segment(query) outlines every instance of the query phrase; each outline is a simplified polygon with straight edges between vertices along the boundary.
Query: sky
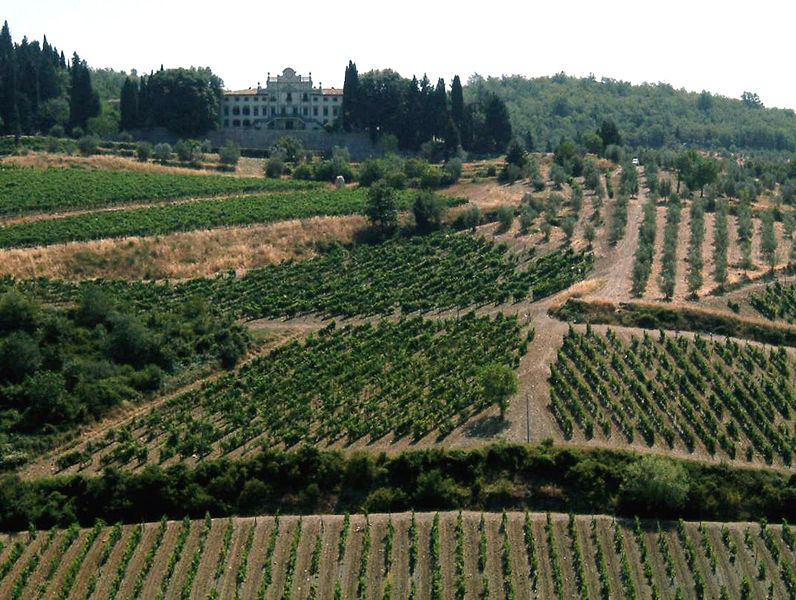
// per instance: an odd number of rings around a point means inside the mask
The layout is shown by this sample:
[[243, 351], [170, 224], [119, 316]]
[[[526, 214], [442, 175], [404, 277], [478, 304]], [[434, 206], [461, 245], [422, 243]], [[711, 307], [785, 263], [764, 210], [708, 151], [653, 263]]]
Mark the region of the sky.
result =
[[545, 0], [469, 2], [403, 0], [399, 2], [248, 0], [219, 1], [141, 0], [122, 2], [110, 0], [18, 0], [5, 7], [0, 16], [8, 21], [14, 41], [41, 39], [43, 35], [67, 55], [75, 51], [93, 67], [142, 72], [171, 67], [207, 66], [223, 79], [228, 90], [252, 87], [290, 66], [303, 75], [312, 74], [314, 84], [342, 88], [345, 66], [352, 59], [360, 71], [390, 68], [407, 77], [427, 73], [432, 80], [442, 77], [449, 83], [456, 73], [465, 81], [475, 72], [483, 76], [520, 75], [529, 77], [548, 76], [564, 70], [568, 75], [605, 77], [638, 83], [664, 82], [692, 91], [706, 90], [738, 99], [744, 90], [757, 93], [766, 106], [796, 109], [796, 84], [792, 64], [796, 4], [790, 0], [731, 0], [605, 1]]

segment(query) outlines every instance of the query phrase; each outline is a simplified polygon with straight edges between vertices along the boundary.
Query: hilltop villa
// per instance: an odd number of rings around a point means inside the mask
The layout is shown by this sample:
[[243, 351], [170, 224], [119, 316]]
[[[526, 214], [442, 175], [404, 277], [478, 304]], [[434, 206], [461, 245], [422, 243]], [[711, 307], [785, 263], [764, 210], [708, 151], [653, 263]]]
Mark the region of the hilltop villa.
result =
[[272, 77], [268, 74], [266, 88], [260, 87], [237, 91], [225, 91], [222, 105], [220, 127], [221, 131], [260, 130], [304, 130], [321, 129], [336, 122], [342, 113], [343, 89], [313, 87], [311, 75], [306, 77], [297, 74], [293, 69], [288, 67], [279, 75]]

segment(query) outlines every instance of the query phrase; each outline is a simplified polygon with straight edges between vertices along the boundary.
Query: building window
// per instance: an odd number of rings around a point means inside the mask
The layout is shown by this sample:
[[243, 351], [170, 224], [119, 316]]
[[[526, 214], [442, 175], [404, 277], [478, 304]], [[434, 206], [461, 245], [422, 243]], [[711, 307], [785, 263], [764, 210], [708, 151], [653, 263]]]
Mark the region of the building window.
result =
[[304, 116], [308, 116], [308, 107], [303, 107], [303, 114]]
[[224, 100], [226, 102], [230, 102], [230, 97], [225, 97]]
[[229, 127], [229, 121], [230, 120], [226, 119], [224, 121], [224, 127]]
[[328, 107], [324, 107], [323, 110], [323, 114], [324, 116], [328, 116]]
[[240, 126], [240, 121], [239, 119], [235, 119], [231, 122], [234, 124], [232, 125], [236, 127]]
[[294, 106], [293, 109], [292, 113], [294, 116], [298, 115], [298, 108]]
[[281, 108], [281, 115], [285, 115], [286, 113], [286, 107], [284, 106], [283, 106], [279, 108]]
[[273, 115], [274, 117], [277, 113], [276, 107], [272, 107], [271, 110], [272, 117]]
[[308, 101], [308, 97], [307, 93], [304, 93], [302, 99], [305, 103], [306, 102]]
[[[254, 107], [253, 110], [253, 114], [254, 116], [258, 116], [259, 114], [259, 107]], [[336, 113], [336, 108], [335, 110], [335, 115]]]
[[336, 102], [334, 103], [338, 102], [338, 97], [334, 97], [333, 100], [333, 102]]
[[236, 96], [235, 98], [235, 102], [239, 102], [240, 100], [240, 98]]
[[329, 98], [328, 97], [324, 97], [323, 100], [324, 102], [328, 102], [329, 100]]
[[335, 107], [333, 109], [333, 116], [337, 117], [338, 115], [338, 109], [339, 108]]
[[318, 102], [319, 100], [317, 96], [315, 97], [313, 97], [313, 102]]
[[233, 115], [239, 115], [240, 113], [240, 107], [236, 106], [234, 107], [233, 108], [233, 112], [232, 110]]
[[313, 107], [313, 116], [317, 117], [318, 115], [318, 107]]
[[287, 93], [286, 102], [291, 103], [292, 101], [292, 93], [290, 92]]
[[246, 105], [243, 109], [242, 114], [245, 115], [249, 115], [250, 113], [250, 108], [247, 106]]
[[224, 107], [224, 115], [227, 116], [229, 115], [229, 107]]
[[249, 97], [246, 97], [245, 96], [244, 101], [247, 102], [249, 101]]
[[251, 124], [250, 123], [249, 119], [244, 119], [243, 122], [243, 126], [247, 127]]
[[276, 102], [276, 98], [277, 97], [273, 96], [269, 98], [271, 102]]

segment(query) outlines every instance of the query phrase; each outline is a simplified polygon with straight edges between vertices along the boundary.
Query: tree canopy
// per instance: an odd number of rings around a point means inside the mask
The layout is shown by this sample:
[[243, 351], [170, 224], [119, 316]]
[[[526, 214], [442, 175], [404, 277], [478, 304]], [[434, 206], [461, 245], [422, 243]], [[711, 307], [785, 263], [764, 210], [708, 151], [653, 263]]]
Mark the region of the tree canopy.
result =
[[130, 77], [124, 83], [120, 99], [121, 122], [119, 126], [123, 129], [154, 127], [165, 127], [177, 135], [189, 137], [201, 136], [217, 126], [222, 95], [223, 81], [208, 68], [190, 68], [162, 69], [158, 72], [140, 78]]
[[[614, 79], [576, 78], [560, 73], [552, 77], [527, 78], [520, 76], [487, 77], [472, 76], [464, 90], [464, 99], [471, 101], [487, 92], [495, 94], [505, 102], [508, 108], [513, 129], [523, 138], [529, 132], [538, 146], [555, 148], [563, 138], [579, 140], [581, 135], [597, 131], [606, 146], [619, 143], [653, 148], [693, 146], [710, 150], [745, 151], [796, 151], [796, 113], [791, 109], [766, 109], [757, 94], [745, 91], [743, 98], [733, 99], [706, 92], [691, 92], [663, 83], [635, 85]], [[607, 123], [614, 123], [616, 128], [604, 127]]]
[[390, 69], [372, 71], [359, 75], [352, 61], [346, 69], [343, 103], [343, 127], [348, 131], [369, 132], [374, 138], [386, 134], [396, 135], [400, 149], [417, 150], [423, 144], [430, 141], [443, 142], [447, 155], [452, 155], [460, 144], [465, 150], [486, 153], [503, 152], [512, 136], [512, 130], [508, 111], [502, 100], [494, 94], [484, 93], [465, 105], [460, 79], [455, 76], [449, 94], [444, 79], [439, 78], [434, 85], [428, 77], [407, 79]]

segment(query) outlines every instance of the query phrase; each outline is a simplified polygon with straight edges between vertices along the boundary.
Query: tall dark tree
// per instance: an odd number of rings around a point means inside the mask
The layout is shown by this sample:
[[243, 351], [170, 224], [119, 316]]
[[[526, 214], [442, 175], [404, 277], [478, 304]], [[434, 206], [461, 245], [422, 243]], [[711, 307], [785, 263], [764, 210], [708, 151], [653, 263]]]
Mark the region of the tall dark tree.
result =
[[351, 131], [357, 128], [358, 123], [354, 122], [359, 110], [357, 108], [359, 93], [359, 78], [356, 64], [350, 61], [346, 68], [343, 91], [342, 118], [342, 126], [345, 131]]
[[602, 123], [598, 134], [602, 139], [604, 146], [612, 145], [621, 145], [622, 139], [617, 127], [615, 123], [609, 119], [605, 119]]
[[70, 111], [69, 124], [71, 128], [77, 127], [86, 128], [88, 119], [100, 115], [100, 110], [99, 96], [93, 91], [89, 69], [85, 61], [81, 60], [75, 51], [70, 68]]
[[488, 140], [485, 144], [489, 152], [499, 152], [505, 149], [512, 137], [512, 130], [509, 118], [508, 110], [504, 102], [499, 97], [490, 94], [485, 106], [485, 112], [484, 135]]
[[15, 50], [12, 41], [7, 20], [0, 31], [0, 118], [3, 131], [7, 133], [19, 133], [20, 127], [20, 120], [17, 102], [17, 70]]
[[120, 96], [120, 118], [119, 127], [121, 131], [127, 131], [141, 126], [139, 115], [139, 109], [138, 86], [136, 82], [133, 78], [127, 77], [123, 85]]
[[464, 103], [463, 92], [460, 79], [457, 74], [453, 79], [451, 87], [450, 99], [451, 103], [451, 117], [458, 130], [461, 131], [464, 119]]
[[444, 138], [447, 131], [448, 116], [447, 93], [444, 79], [439, 78], [436, 87], [431, 95], [429, 104], [430, 108], [430, 113], [429, 118], [432, 125], [432, 136], [439, 138]]
[[216, 127], [218, 123], [222, 94], [223, 82], [208, 68], [197, 68], [163, 69], [147, 78], [145, 98], [143, 87], [139, 95], [139, 112], [147, 115], [147, 125], [165, 127], [182, 137], [197, 137]]

